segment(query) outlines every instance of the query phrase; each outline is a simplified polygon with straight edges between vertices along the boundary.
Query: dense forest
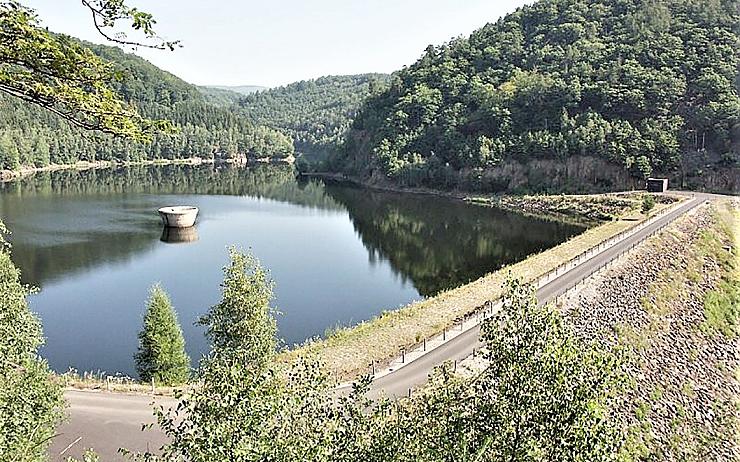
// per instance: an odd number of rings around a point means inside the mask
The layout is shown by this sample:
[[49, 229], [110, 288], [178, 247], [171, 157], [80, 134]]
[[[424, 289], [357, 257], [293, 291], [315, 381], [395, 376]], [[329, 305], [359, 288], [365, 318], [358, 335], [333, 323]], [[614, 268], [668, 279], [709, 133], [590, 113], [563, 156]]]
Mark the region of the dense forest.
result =
[[383, 74], [363, 74], [343, 76], [327, 76], [313, 80], [301, 81], [281, 87], [255, 93], [243, 98], [239, 103], [244, 113], [258, 125], [264, 125], [277, 129], [290, 136], [294, 141], [296, 151], [302, 153], [309, 162], [323, 159], [338, 148], [359, 107], [371, 92], [385, 84], [390, 76]]
[[[736, 0], [544, 0], [522, 8], [474, 32], [469, 38], [459, 38], [441, 46], [430, 46], [416, 63], [395, 73], [387, 89], [374, 93], [361, 108], [340, 154], [330, 159], [329, 168], [372, 181], [418, 186], [489, 191], [520, 189], [533, 190], [604, 189], [629, 186], [652, 174], [666, 175], [688, 186], [706, 186], [712, 175], [738, 175], [740, 104], [736, 82], [738, 74], [738, 13]], [[724, 180], [715, 188], [732, 190], [737, 180]]]
[[157, 134], [149, 145], [100, 134], [85, 132], [74, 127], [56, 115], [17, 99], [0, 94], [0, 169], [15, 169], [21, 166], [44, 166], [50, 164], [67, 164], [79, 161], [112, 160], [175, 159], [195, 156], [210, 158], [214, 156], [231, 157], [241, 154], [253, 157], [288, 157], [294, 152], [290, 138], [274, 130], [255, 125], [242, 115], [209, 101], [193, 86], [138, 57], [114, 47], [86, 44], [103, 59], [113, 62], [122, 75], [120, 81], [111, 82], [111, 87], [139, 110], [147, 118], [172, 120], [176, 129], [175, 133]]
[[197, 86], [198, 90], [204, 97], [207, 102], [215, 105], [228, 107], [238, 102], [244, 95], [231, 90], [213, 87], [203, 86]]

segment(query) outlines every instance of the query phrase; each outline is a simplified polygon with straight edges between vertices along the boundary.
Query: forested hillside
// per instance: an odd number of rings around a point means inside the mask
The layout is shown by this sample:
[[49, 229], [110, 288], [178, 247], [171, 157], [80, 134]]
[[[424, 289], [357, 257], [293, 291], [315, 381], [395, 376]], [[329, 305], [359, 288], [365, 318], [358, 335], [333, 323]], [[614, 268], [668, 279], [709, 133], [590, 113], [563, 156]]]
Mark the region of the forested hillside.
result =
[[736, 83], [738, 76], [737, 0], [543, 0], [521, 9], [471, 34], [438, 47], [429, 46], [418, 62], [395, 73], [388, 88], [375, 94], [362, 106], [341, 153], [331, 159], [329, 167], [368, 180], [406, 185], [490, 191], [605, 189], [635, 186], [650, 174], [666, 175], [687, 186], [730, 190], [738, 188], [740, 102]]
[[147, 118], [172, 120], [177, 130], [173, 133], [156, 135], [151, 144], [144, 144], [105, 135], [83, 132], [50, 112], [0, 93], [0, 169], [15, 169], [22, 165], [31, 166], [44, 166], [50, 164], [66, 164], [81, 161], [110, 160], [174, 159], [195, 156], [210, 158], [216, 155], [229, 157], [240, 154], [256, 157], [286, 157], [293, 153], [292, 143], [285, 135], [268, 128], [256, 126], [245, 117], [225, 108], [208, 102], [197, 88], [137, 57], [113, 47], [87, 44], [99, 56], [114, 63], [122, 74], [122, 79], [110, 85]]
[[370, 94], [371, 90], [384, 85], [390, 77], [384, 74], [363, 74], [344, 76], [327, 76], [312, 80], [296, 82], [289, 85], [252, 94], [241, 100], [240, 104], [245, 114], [256, 123], [278, 129], [291, 137], [294, 141], [296, 150], [304, 154], [309, 161], [313, 161], [325, 158], [327, 154], [337, 149], [363, 100]]
[[198, 86], [198, 90], [204, 97], [207, 102], [221, 106], [230, 106], [238, 102], [244, 95], [231, 90], [206, 86]]
[[258, 92], [263, 91], [268, 89], [267, 87], [255, 85], [246, 85], [228, 86], [224, 86], [214, 85], [205, 87], [206, 88], [229, 91], [242, 95], [249, 95]]

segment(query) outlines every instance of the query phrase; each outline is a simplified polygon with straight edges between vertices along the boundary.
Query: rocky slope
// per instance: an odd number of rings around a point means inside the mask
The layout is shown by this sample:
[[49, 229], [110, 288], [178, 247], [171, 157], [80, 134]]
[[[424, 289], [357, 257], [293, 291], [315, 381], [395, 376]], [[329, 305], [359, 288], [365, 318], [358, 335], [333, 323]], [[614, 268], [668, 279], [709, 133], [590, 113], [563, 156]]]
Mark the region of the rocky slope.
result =
[[[738, 346], [737, 305], [718, 318], [712, 311], [711, 298], [726, 284], [737, 286], [737, 250], [733, 251], [732, 232], [737, 233], [737, 213], [733, 223], [729, 205], [704, 206], [636, 249], [615, 266], [592, 279], [564, 302], [564, 309], [579, 334], [589, 339], [623, 347], [628, 354], [625, 369], [633, 383], [620, 400], [615, 413], [629, 425], [630, 451], [640, 460], [738, 460], [740, 453], [738, 438], [738, 412], [740, 357]], [[736, 201], [733, 206], [737, 211], [740, 203]]]

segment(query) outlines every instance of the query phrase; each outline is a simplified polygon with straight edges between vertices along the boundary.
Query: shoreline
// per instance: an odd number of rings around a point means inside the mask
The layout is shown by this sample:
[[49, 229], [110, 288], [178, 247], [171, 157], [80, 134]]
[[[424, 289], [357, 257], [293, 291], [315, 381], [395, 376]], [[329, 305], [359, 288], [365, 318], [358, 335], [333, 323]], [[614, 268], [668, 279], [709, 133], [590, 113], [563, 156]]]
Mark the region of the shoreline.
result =
[[[496, 208], [534, 218], [564, 222], [590, 228], [599, 226], [611, 220], [622, 218], [618, 215], [607, 218], [601, 217], [596, 218], [580, 215], [576, 213], [564, 213], [548, 211], [533, 211], [521, 208], [507, 206], [502, 200], [508, 198], [521, 198], [536, 203], [540, 198], [564, 197], [578, 200], [599, 197], [619, 197], [645, 193], [645, 190], [636, 190], [604, 193], [562, 194], [539, 194], [517, 195], [505, 193], [500, 194], [486, 193], [488, 194], [459, 191], [460, 190], [446, 191], [423, 188], [412, 188], [390, 185], [380, 185], [368, 182], [339, 173], [325, 172], [303, 173], [299, 172], [299, 176], [346, 183], [376, 191], [389, 193], [425, 195], [462, 201], [470, 205]], [[664, 195], [672, 196], [671, 191]]]
[[52, 164], [42, 167], [23, 166], [16, 170], [0, 170], [0, 183], [9, 182], [38, 173], [68, 170], [83, 171], [95, 169], [141, 166], [195, 165], [243, 165], [272, 163], [277, 164], [294, 164], [294, 156], [284, 158], [263, 158], [245, 159], [241, 158], [229, 159], [208, 159], [200, 157], [195, 157], [176, 159], [153, 159], [134, 161], [107, 160], [103, 161], [81, 161], [71, 164]]
[[[356, 362], [355, 366], [337, 365], [343, 362], [342, 354], [335, 354], [344, 346], [358, 354], [359, 346], [369, 339], [351, 338], [356, 336], [363, 337], [379, 334], [383, 336], [386, 329], [392, 331], [398, 328], [400, 324], [410, 321], [409, 317], [420, 317], [420, 321], [428, 321], [425, 326], [415, 326], [420, 329], [418, 334], [425, 337], [437, 333], [458, 316], [478, 305], [474, 302], [470, 307], [463, 306], [476, 299], [483, 300], [489, 296], [500, 291], [500, 277], [510, 270], [531, 277], [553, 265], [557, 266], [558, 262], [582, 251], [582, 247], [591, 247], [602, 240], [640, 223], [646, 216], [637, 217], [633, 212], [629, 218], [623, 213], [621, 217], [610, 221], [602, 221], [590, 231], [586, 231], [558, 246], [530, 256], [511, 266], [492, 271], [478, 280], [462, 285], [433, 297], [415, 302], [393, 310], [383, 315], [340, 330], [336, 335], [307, 346], [294, 345], [290, 350], [281, 352], [279, 356], [285, 360], [303, 351], [333, 350], [334, 361], [327, 361], [327, 365], [341, 377], [359, 371], [357, 362], [362, 361], [356, 357], [347, 362]], [[77, 377], [58, 374], [65, 381], [66, 389], [94, 389], [119, 392], [147, 393], [152, 391], [151, 385], [124, 379], [122, 384], [119, 378], [112, 376], [108, 379], [103, 377]], [[149, 161], [127, 164], [104, 162], [94, 164], [84, 163], [83, 168], [108, 168], [113, 166], [212, 163], [189, 159], [179, 159], [172, 162]], [[376, 187], [372, 189], [398, 193], [408, 193], [425, 194], [473, 203], [469, 197], [455, 193], [421, 190], [409, 191], [397, 188]], [[323, 174], [303, 176], [339, 181], [344, 181], [363, 186], [367, 185], [342, 175]], [[369, 348], [365, 352], [381, 363], [391, 357], [392, 351], [370, 353]], [[400, 341], [407, 346], [418, 342], [416, 334]], [[158, 393], [170, 394], [170, 391], [156, 387]], [[429, 313], [437, 308], [442, 309], [443, 313]], [[492, 207], [497, 205], [480, 203], [476, 205]], [[430, 316], [436, 319], [425, 319]], [[484, 295], [481, 290], [489, 294]]]

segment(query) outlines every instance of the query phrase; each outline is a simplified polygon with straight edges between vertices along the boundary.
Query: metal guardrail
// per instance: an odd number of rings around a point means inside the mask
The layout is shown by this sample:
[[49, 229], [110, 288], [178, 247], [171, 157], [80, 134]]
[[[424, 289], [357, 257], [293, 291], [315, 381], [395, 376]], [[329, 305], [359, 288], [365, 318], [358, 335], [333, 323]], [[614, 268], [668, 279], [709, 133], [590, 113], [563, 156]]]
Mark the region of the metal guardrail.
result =
[[[444, 328], [441, 333], [429, 338], [425, 338], [419, 343], [408, 349], [404, 348], [400, 351], [400, 356], [391, 362], [391, 366], [381, 375], [386, 375], [410, 363], [415, 359], [438, 347], [460, 334], [479, 325], [486, 319], [492, 316], [502, 303], [501, 299], [487, 301], [476, 309], [460, 318], [456, 319], [452, 326]], [[528, 282], [539, 289], [561, 276], [608, 249], [643, 230], [665, 216], [687, 205], [687, 201], [679, 203], [662, 209], [646, 220], [601, 242], [597, 245], [549, 271]], [[590, 271], [571, 285], [555, 295], [555, 299], [562, 296], [575, 289], [595, 274], [613, 266], [622, 256], [631, 251], [639, 244], [661, 231], [673, 221], [669, 221], [654, 230], [642, 240], [633, 243], [613, 258]], [[376, 366], [374, 362], [370, 365], [372, 376], [376, 377]], [[429, 350], [427, 343], [440, 343]], [[474, 322], [466, 327], [465, 323], [474, 318]], [[408, 356], [415, 356], [407, 362]], [[692, 198], [688, 201], [694, 201], [699, 199]], [[411, 388], [407, 392], [411, 397]]]

